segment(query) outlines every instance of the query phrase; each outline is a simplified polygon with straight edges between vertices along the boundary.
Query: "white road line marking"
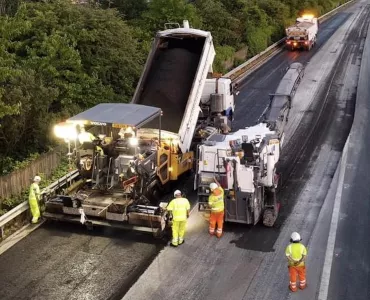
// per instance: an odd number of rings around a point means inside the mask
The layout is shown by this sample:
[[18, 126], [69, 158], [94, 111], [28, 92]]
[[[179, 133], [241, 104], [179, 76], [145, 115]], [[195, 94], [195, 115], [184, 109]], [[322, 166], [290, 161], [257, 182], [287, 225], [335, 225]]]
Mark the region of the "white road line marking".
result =
[[339, 217], [340, 210], [341, 204], [343, 186], [346, 167], [349, 137], [346, 142], [341, 160], [340, 167], [340, 171], [339, 175], [338, 186], [335, 197], [335, 201], [333, 211], [329, 233], [328, 241], [327, 246], [320, 285], [318, 300], [327, 300], [329, 285], [330, 281], [334, 250]]

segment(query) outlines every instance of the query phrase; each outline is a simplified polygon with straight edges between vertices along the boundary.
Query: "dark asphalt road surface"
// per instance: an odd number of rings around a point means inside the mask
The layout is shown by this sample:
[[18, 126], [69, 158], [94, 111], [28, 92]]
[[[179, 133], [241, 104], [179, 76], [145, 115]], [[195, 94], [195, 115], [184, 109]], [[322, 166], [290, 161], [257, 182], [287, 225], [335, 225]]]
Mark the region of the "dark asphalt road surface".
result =
[[280, 81], [285, 74], [287, 67], [294, 62], [299, 62], [304, 65], [309, 62], [318, 49], [322, 47], [334, 32], [346, 21], [350, 14], [346, 12], [340, 12], [322, 24], [319, 29], [318, 40], [316, 46], [310, 51], [297, 51], [291, 52], [287, 50], [281, 52], [272, 58], [249, 76], [239, 86], [241, 90], [237, 97], [235, 119], [233, 126], [234, 130], [255, 125], [257, 121], [269, 103], [269, 94], [275, 92]]
[[[88, 232], [78, 226], [57, 223], [43, 226], [34, 232], [0, 256], [0, 299], [117, 299], [124, 294], [132, 283], [146, 268], [153, 258], [163, 247], [162, 242], [154, 242], [151, 236], [130, 232], [99, 230]], [[306, 63], [334, 32], [348, 18], [349, 14], [345, 12], [341, 12], [322, 24], [317, 46], [309, 52], [292, 52], [284, 51], [273, 58], [253, 74], [243, 83], [243, 87], [237, 99], [236, 128], [253, 125], [261, 114], [268, 103], [268, 94], [274, 92], [288, 65], [295, 61]], [[237, 247], [267, 252], [272, 251], [273, 244], [279, 231], [279, 226], [271, 231], [273, 236], [264, 238], [261, 243], [261, 235], [266, 233], [266, 228], [256, 227], [248, 230], [235, 228], [231, 226], [229, 230], [243, 231], [243, 235], [240, 239], [235, 241]], [[287, 202], [287, 211], [295, 203]]]
[[[370, 145], [370, 122], [363, 122], [363, 131], [358, 133], [352, 139], [353, 143], [348, 151], [348, 164], [344, 181], [337, 233], [332, 266], [328, 296], [327, 300], [366, 300], [370, 299], [370, 212], [370, 174], [369, 169], [370, 163], [369, 159]], [[365, 119], [369, 120], [370, 108], [368, 104], [366, 110], [367, 118]], [[369, 102], [369, 96], [365, 100]], [[369, 90], [366, 95], [370, 96]]]
[[84, 299], [119, 299], [118, 295], [122, 295], [138, 276], [147, 266], [158, 252], [164, 245], [159, 242], [155, 243], [150, 235], [143, 235], [135, 233], [97, 228], [90, 232], [83, 228], [72, 224], [52, 223], [41, 227], [0, 256], [0, 299], [4, 300], [25, 299], [51, 299], [55, 300], [62, 299], [68, 300], [73, 299], [79, 300]]
[[[370, 73], [370, 38], [368, 35], [364, 50], [364, 54], [362, 60], [360, 78], [358, 84], [356, 106], [355, 120], [348, 142], [347, 162], [346, 162], [338, 221], [338, 225], [336, 233], [336, 241], [334, 248], [330, 281], [327, 300], [366, 300], [370, 299], [370, 188], [370, 171], [369, 173], [370, 160], [369, 156], [370, 150], [370, 87], [369, 83]], [[369, 25], [369, 16], [363, 26], [363, 31], [367, 30]]]

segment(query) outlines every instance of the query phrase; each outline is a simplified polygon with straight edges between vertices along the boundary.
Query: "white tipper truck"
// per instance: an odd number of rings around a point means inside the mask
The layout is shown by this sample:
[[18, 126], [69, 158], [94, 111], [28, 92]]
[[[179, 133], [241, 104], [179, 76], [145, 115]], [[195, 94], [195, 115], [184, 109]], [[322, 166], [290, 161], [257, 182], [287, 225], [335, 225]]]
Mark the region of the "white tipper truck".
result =
[[185, 20], [182, 28], [177, 24], [165, 24], [170, 27], [174, 25], [179, 28], [168, 29], [158, 32], [153, 43], [152, 49], [149, 55], [134, 95], [132, 103], [147, 105], [161, 108], [164, 117], [161, 125], [162, 129], [179, 135], [178, 145], [182, 153], [188, 152], [192, 147], [194, 137], [198, 127], [213, 124], [220, 115], [231, 120], [234, 108], [234, 97], [230, 78], [212, 78], [213, 71], [212, 66], [216, 54], [214, 47], [211, 32], [190, 28], [189, 23]]
[[286, 28], [286, 47], [291, 50], [300, 49], [304, 49], [309, 51], [316, 43], [317, 39], [318, 29], [319, 24], [318, 23], [318, 18], [316, 18], [312, 15], [304, 15], [296, 19], [296, 24], [293, 25]]

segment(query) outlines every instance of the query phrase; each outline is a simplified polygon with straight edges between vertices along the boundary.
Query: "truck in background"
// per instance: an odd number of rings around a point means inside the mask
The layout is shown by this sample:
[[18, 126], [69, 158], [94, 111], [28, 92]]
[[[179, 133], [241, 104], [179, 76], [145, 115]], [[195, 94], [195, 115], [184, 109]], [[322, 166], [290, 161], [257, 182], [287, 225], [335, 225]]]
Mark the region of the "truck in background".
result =
[[318, 31], [318, 19], [312, 15], [304, 15], [296, 19], [296, 24], [293, 25], [286, 28], [286, 47], [290, 50], [294, 51], [296, 49], [303, 49], [308, 51], [316, 44]]

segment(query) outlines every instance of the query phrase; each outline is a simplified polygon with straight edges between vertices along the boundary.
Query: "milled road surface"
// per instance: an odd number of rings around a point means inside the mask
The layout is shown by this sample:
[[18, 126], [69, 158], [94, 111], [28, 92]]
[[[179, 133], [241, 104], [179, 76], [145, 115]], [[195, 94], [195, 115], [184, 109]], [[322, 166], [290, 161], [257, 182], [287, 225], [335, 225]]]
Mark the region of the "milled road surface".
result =
[[[355, 118], [348, 142], [347, 156], [342, 165], [343, 177], [343, 183], [342, 188], [338, 190], [330, 231], [328, 247], [324, 266], [328, 271], [326, 279], [328, 300], [344, 299], [349, 300], [365, 300], [370, 299], [370, 241], [369, 237], [370, 227], [370, 191], [369, 187], [370, 179], [369, 175], [370, 131], [370, 88], [369, 84], [370, 72], [370, 35], [366, 40], [361, 66], [360, 78], [358, 83]], [[368, 28], [368, 22], [363, 24], [364, 28]], [[320, 289], [321, 295], [325, 296], [324, 290]], [[325, 282], [322, 282], [321, 288], [325, 287]], [[330, 263], [333, 264], [330, 270]]]
[[[164, 246], [160, 241], [155, 242], [150, 236], [130, 232], [98, 230], [90, 233], [76, 226], [58, 223], [43, 226], [0, 256], [0, 291], [1, 299], [117, 299], [124, 295], [129, 287]], [[302, 191], [305, 182], [309, 177], [313, 162], [309, 157], [316, 147], [313, 139], [312, 146], [307, 152], [299, 156], [296, 180], [288, 182], [289, 192], [284, 192], [282, 216], [276, 228], [270, 229], [258, 226], [253, 228], [234, 226], [227, 226], [228, 232], [220, 242], [203, 235], [205, 222], [202, 218], [196, 218], [198, 214], [194, 214], [195, 225], [189, 229], [189, 239], [182, 249], [165, 249], [162, 253], [170, 253], [170, 259], [161, 262], [161, 253], [145, 274], [127, 295], [127, 299], [157, 299], [161, 295], [165, 299], [171, 299], [171, 295], [177, 298], [182, 294], [184, 299], [221, 299], [223, 295], [228, 295], [227, 299], [239, 299], [250, 296], [261, 290], [257, 282], [273, 278], [265, 274], [276, 273], [276, 269], [268, 267], [280, 260], [280, 252], [287, 239], [283, 238], [280, 247], [277, 238], [298, 196]], [[308, 52], [281, 52], [247, 79], [237, 99], [236, 127], [240, 128], [254, 124], [268, 103], [268, 93], [274, 92], [288, 65], [294, 61], [307, 62], [325, 43], [333, 33], [359, 10], [358, 5], [336, 15], [322, 25], [317, 47]], [[322, 198], [313, 203], [316, 211], [309, 220], [300, 222], [302, 226], [307, 222], [312, 226], [322, 203]], [[282, 284], [276, 286], [282, 294], [286, 291], [278, 288], [286, 287], [285, 266], [278, 281]], [[337, 157], [333, 156], [327, 176], [332, 176]], [[342, 143], [344, 131], [338, 131], [339, 139], [338, 152]], [[209, 258], [207, 251], [213, 248], [218, 255]], [[189, 265], [199, 261], [199, 268], [193, 271]], [[139, 287], [143, 288], [143, 293], [132, 296]], [[234, 270], [229, 278], [222, 270]], [[178, 275], [187, 268], [186, 278]], [[181, 288], [174, 289], [171, 283], [175, 285], [181, 283]], [[181, 262], [177, 261], [179, 250], [182, 255]], [[244, 293], [249, 283], [248, 295]], [[324, 194], [327, 187], [322, 188]], [[156, 273], [150, 274], [154, 268]], [[273, 251], [279, 251], [278, 256]], [[318, 109], [314, 104], [313, 110]], [[348, 125], [348, 120], [343, 123]], [[210, 277], [214, 280], [212, 284]]]

